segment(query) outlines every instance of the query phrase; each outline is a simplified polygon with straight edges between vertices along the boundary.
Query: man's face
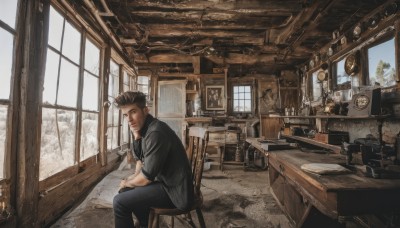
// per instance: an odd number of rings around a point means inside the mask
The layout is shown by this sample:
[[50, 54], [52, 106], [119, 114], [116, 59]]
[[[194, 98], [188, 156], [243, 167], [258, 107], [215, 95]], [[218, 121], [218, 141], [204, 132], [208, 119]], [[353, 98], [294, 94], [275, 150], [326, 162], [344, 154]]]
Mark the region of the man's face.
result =
[[131, 104], [129, 105], [121, 106], [121, 111], [124, 118], [127, 121], [132, 132], [137, 131], [138, 131], [143, 127], [146, 117], [148, 113], [148, 108], [146, 107], [142, 109], [135, 104]]

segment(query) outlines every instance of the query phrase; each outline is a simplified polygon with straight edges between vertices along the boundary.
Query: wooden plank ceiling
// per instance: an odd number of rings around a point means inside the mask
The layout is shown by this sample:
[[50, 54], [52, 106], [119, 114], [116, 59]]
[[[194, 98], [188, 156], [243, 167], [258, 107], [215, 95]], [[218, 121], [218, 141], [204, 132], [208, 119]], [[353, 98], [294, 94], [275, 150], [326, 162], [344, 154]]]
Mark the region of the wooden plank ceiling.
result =
[[[229, 66], [230, 76], [237, 76], [253, 73], [259, 73], [272, 74], [284, 69], [292, 69], [297, 65], [306, 63], [310, 58], [333, 40], [332, 35], [333, 31], [345, 32], [349, 30], [362, 18], [387, 1], [349, 0], [215, 0], [202, 1], [169, 0], [70, 0], [77, 10], [91, 13], [91, 17], [97, 17], [103, 20], [129, 55], [140, 69], [149, 69], [167, 72], [177, 71], [193, 73], [193, 66], [200, 56], [202, 65], [208, 65], [212, 67], [222, 67]], [[89, 6], [94, 6], [95, 11], [91, 10]]]

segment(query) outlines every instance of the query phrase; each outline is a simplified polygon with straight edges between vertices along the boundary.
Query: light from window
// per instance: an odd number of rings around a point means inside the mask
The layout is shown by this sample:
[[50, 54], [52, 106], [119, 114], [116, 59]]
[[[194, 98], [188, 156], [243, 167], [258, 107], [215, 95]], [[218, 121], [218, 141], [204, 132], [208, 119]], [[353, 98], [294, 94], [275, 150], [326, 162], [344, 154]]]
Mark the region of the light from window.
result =
[[98, 128], [98, 115], [97, 113], [93, 113], [83, 112], [82, 115], [82, 124], [81, 139], [80, 156], [80, 160], [82, 161], [99, 153], [99, 146], [97, 134]]
[[234, 103], [233, 107], [233, 111], [236, 112], [251, 112], [252, 108], [251, 90], [251, 86], [234, 86], [233, 89], [233, 103]]
[[369, 77], [369, 85], [379, 85], [385, 87], [396, 85], [396, 81], [395, 78], [396, 74], [395, 65], [395, 45], [394, 38], [391, 39], [368, 49], [368, 55]]
[[75, 158], [75, 126], [76, 120], [75, 111], [70, 111], [58, 109], [46, 108], [42, 108], [41, 146], [40, 152], [41, 154], [39, 172], [39, 179], [42, 180], [55, 174], [74, 164]]
[[147, 76], [138, 76], [137, 89], [145, 94], [148, 95], [149, 89], [149, 77]]
[[75, 65], [63, 58], [62, 57], [61, 63], [59, 81], [57, 104], [70, 107], [76, 107], [77, 103], [78, 82], [79, 74], [79, 68]]
[[[17, 33], [15, 30], [17, 11], [18, 0], [1, 0], [0, 15], [0, 35], [0, 100], [2, 100], [0, 106], [0, 179], [7, 178], [4, 173], [5, 169], [5, 159], [7, 151], [6, 152], [7, 128], [8, 109], [9, 105], [10, 93], [13, 64], [13, 60], [14, 38]], [[9, 191], [7, 191], [2, 194], [9, 195]]]
[[79, 63], [80, 55], [80, 50], [81, 36], [80, 32], [73, 27], [69, 22], [65, 22], [65, 26], [64, 33], [62, 53], [72, 61], [75, 63]]
[[1, 43], [0, 60], [0, 99], [9, 99], [10, 91], [10, 85], [12, 70], [13, 45], [13, 41], [14, 37], [13, 35], [0, 27], [0, 45]]
[[83, 86], [82, 108], [86, 110], [98, 111], [99, 89], [100, 84], [99, 73], [100, 49], [96, 46], [88, 39], [86, 39], [85, 54], [85, 68]]
[[339, 85], [344, 84], [351, 81], [351, 77], [345, 72], [345, 66], [344, 68], [345, 63], [345, 59], [342, 59], [336, 63], [336, 84]]
[[[115, 105], [111, 105], [108, 111], [107, 134], [107, 147], [108, 151], [110, 151], [118, 147], [118, 131], [119, 127], [120, 127], [118, 123], [119, 115], [119, 110]], [[119, 68], [120, 66], [112, 60], [111, 59], [110, 64], [109, 84], [108, 87], [108, 98], [111, 103], [115, 102], [114, 101], [114, 99], [119, 93]]]
[[317, 77], [318, 71], [315, 71], [312, 75], [312, 101], [316, 101], [321, 98], [322, 92], [321, 84], [318, 79]]
[[11, 28], [15, 29], [16, 16], [16, 12], [18, 3], [18, 1], [14, 0], [3, 0], [1, 1], [0, 14], [0, 20], [11, 27]]
[[95, 45], [88, 39], [86, 39], [85, 52], [85, 70], [86, 70], [93, 74], [98, 76], [99, 75], [100, 59], [100, 49]]
[[5, 145], [7, 129], [6, 125], [7, 123], [7, 116], [8, 106], [4, 105], [0, 105], [0, 169], [0, 179], [4, 177], [4, 172], [3, 174], [4, 168], [3, 170], [4, 165], [5, 151]]

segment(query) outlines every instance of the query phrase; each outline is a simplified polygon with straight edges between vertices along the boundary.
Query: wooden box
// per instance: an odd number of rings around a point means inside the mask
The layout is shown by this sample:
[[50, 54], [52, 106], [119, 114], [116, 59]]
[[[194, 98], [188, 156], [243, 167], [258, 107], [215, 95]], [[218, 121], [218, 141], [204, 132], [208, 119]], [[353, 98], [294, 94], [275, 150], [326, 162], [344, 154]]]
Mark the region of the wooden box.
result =
[[343, 141], [344, 142], [349, 142], [349, 134], [348, 132], [338, 131], [330, 131], [327, 133], [316, 133], [315, 136], [314, 140], [325, 143], [333, 145], [341, 145]]

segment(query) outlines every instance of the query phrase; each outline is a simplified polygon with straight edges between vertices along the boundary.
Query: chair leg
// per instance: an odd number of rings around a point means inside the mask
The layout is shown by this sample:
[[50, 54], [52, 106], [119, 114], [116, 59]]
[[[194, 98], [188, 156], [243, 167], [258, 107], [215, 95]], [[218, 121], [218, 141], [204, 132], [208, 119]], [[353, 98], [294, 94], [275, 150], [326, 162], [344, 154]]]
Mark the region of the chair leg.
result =
[[174, 216], [172, 214], [171, 219], [171, 227], [174, 228]]
[[197, 209], [196, 207], [196, 211], [197, 215], [200, 225], [201, 228], [206, 228], [206, 227], [203, 215], [201, 210], [202, 209], [198, 207]]
[[149, 218], [148, 223], [148, 228], [152, 228], [153, 227], [154, 217], [155, 215], [153, 210], [150, 210]]
[[153, 224], [153, 228], [159, 228], [159, 215], [157, 214], [156, 213], [155, 218]]

